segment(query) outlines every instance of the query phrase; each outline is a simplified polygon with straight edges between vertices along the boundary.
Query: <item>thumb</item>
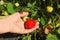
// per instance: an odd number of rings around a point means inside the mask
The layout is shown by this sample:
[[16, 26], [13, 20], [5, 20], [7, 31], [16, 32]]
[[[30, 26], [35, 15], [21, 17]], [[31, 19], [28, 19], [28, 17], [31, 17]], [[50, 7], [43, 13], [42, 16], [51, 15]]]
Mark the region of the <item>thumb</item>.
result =
[[20, 17], [28, 16], [29, 13], [27, 12], [21, 12], [20, 15]]

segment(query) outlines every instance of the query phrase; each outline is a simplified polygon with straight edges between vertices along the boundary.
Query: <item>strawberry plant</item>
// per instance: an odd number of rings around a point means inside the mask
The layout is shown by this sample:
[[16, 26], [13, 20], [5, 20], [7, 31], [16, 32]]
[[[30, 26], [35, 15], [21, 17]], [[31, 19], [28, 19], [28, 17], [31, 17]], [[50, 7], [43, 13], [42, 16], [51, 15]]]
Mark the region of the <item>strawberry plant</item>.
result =
[[[26, 21], [25, 27], [30, 29], [30, 28], [33, 28], [35, 26], [35, 20], [36, 22], [39, 22], [39, 28], [33, 32], [31, 33], [26, 35], [22, 35], [22, 40], [60, 40], [60, 0], [0, 0], [0, 15], [1, 17], [0, 18], [3, 18], [2, 16], [6, 17], [6, 16], [12, 15], [14, 13], [16, 12], [26, 11], [29, 12], [29, 15], [27, 17], [24, 17], [22, 20]], [[30, 24], [30, 25], [28, 25], [28, 27], [27, 27], [27, 24]], [[31, 19], [33, 19], [32, 21]], [[33, 24], [32, 26], [31, 24]], [[31, 18], [31, 19], [30, 18]], [[30, 20], [29, 19], [30, 19]], [[33, 23], [32, 23], [33, 22]], [[31, 24], [30, 23], [31, 23]]]

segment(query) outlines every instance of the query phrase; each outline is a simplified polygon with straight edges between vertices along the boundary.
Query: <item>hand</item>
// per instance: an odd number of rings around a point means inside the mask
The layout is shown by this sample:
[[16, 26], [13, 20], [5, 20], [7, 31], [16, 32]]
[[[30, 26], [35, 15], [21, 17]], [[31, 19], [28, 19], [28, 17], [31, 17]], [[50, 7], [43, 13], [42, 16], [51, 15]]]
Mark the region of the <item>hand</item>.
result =
[[21, 18], [25, 16], [28, 16], [28, 12], [19, 12], [21, 13], [17, 12], [13, 14], [8, 17], [3, 19], [4, 21], [4, 26], [6, 29], [5, 28], [3, 33], [8, 32], [21, 34], [31, 33], [32, 32], [38, 28], [39, 24], [37, 21], [36, 26], [37, 27], [30, 29], [25, 29], [24, 24], [24, 22]]

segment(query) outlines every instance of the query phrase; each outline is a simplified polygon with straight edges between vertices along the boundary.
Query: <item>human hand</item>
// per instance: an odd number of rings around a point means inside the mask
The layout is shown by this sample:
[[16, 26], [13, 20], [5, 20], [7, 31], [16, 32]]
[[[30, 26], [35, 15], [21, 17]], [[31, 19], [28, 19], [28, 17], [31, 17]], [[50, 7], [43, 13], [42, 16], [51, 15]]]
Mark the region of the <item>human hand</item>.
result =
[[23, 34], [30, 33], [37, 29], [39, 25], [38, 21], [35, 26], [37, 26], [31, 29], [25, 29], [24, 24], [24, 22], [21, 18], [25, 16], [28, 16], [29, 13], [27, 12], [19, 12], [21, 13], [17, 12], [13, 14], [8, 17], [3, 19], [5, 21], [3, 23], [5, 28], [7, 28], [3, 30], [5, 31], [3, 33], [9, 32], [14, 33]]

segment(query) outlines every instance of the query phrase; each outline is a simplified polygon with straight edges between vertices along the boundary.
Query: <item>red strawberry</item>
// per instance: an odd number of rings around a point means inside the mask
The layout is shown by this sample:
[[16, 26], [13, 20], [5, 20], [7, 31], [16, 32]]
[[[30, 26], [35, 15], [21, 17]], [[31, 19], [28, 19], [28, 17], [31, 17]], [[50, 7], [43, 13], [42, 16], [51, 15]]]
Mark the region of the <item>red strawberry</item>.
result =
[[36, 23], [36, 21], [32, 19], [28, 19], [25, 23], [25, 28], [30, 29], [35, 27]]

